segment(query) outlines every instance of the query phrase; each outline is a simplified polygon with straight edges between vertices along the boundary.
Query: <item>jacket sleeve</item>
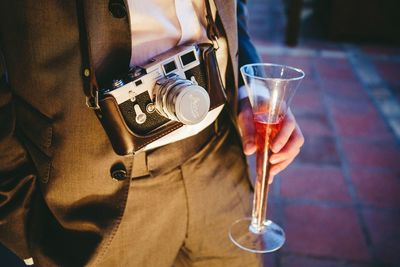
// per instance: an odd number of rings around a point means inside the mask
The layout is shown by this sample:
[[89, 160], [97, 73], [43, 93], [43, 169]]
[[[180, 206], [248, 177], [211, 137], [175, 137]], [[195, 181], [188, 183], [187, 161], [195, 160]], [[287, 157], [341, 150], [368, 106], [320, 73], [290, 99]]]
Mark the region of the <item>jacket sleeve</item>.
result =
[[12, 92], [7, 83], [6, 67], [0, 50], [0, 242], [7, 247], [22, 259], [30, 258], [27, 239], [26, 223], [31, 199], [34, 191], [36, 178], [35, 169], [27, 152], [19, 141], [15, 135], [15, 115], [12, 98]]
[[[237, 16], [238, 30], [239, 64], [239, 68], [245, 64], [261, 62], [260, 58], [252, 42], [248, 33], [247, 24], [247, 18], [248, 14], [245, 0], [237, 0]], [[243, 82], [240, 72], [239, 75], [239, 86], [243, 86]]]

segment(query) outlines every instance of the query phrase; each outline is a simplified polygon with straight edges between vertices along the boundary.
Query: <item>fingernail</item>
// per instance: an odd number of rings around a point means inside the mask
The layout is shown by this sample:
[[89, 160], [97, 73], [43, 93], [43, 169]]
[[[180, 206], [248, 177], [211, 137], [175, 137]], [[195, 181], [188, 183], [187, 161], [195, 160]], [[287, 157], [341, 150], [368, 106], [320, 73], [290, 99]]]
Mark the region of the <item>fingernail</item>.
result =
[[283, 143], [278, 143], [274, 145], [273, 144], [272, 150], [274, 153], [278, 153], [281, 149], [283, 145], [281, 144]]
[[246, 150], [251, 150], [254, 146], [254, 142], [251, 140], [249, 140], [245, 142], [245, 146]]
[[268, 184], [272, 184], [274, 179], [274, 175], [270, 175], [268, 182]]
[[276, 169], [274, 169], [272, 170], [271, 171], [270, 175], [273, 176], [274, 176], [280, 171]]
[[245, 149], [246, 151], [251, 150], [252, 146], [252, 143], [251, 142], [247, 142], [245, 145]]
[[270, 161], [271, 164], [275, 164], [279, 162], [281, 160], [278, 158], [271, 158]]

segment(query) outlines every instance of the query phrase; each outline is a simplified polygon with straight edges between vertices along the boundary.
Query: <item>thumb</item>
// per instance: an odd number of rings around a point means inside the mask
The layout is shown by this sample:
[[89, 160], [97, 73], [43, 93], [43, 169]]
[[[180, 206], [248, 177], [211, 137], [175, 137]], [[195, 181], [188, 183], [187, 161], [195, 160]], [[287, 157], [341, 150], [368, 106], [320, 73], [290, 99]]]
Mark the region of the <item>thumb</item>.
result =
[[243, 98], [245, 99], [240, 100], [239, 107], [240, 105], [240, 110], [238, 116], [238, 124], [242, 140], [244, 152], [246, 155], [250, 155], [256, 152], [255, 135], [255, 131], [253, 119], [253, 115], [250, 103], [248, 98]]

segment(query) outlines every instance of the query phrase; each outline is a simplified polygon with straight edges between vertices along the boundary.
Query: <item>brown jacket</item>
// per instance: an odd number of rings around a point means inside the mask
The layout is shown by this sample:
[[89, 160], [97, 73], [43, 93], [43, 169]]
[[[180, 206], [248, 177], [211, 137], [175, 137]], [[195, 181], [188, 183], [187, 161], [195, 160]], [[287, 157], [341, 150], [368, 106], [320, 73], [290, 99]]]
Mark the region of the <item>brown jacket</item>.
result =
[[[0, 241], [22, 258], [33, 257], [36, 266], [75, 266], [92, 265], [105, 252], [119, 225], [126, 203], [130, 178], [117, 182], [110, 177], [110, 169], [116, 164], [123, 163], [129, 173], [132, 167], [131, 157], [122, 157], [115, 154], [105, 133], [94, 113], [86, 107], [82, 84], [78, 23], [75, 1], [47, 0], [1, 0], [0, 5], [0, 47], [3, 58], [2, 71], [8, 75], [3, 75], [0, 86]], [[86, 17], [97, 77], [111, 77], [120, 65], [126, 67], [129, 62], [131, 49], [129, 23], [127, 17], [114, 19], [109, 10], [109, 0], [86, 0], [85, 5]], [[236, 99], [237, 64], [238, 50], [236, 11], [236, 1], [215, 0], [222, 25], [227, 37], [229, 47], [230, 63], [227, 74], [229, 99]], [[233, 113], [236, 109], [236, 101], [231, 101]]]

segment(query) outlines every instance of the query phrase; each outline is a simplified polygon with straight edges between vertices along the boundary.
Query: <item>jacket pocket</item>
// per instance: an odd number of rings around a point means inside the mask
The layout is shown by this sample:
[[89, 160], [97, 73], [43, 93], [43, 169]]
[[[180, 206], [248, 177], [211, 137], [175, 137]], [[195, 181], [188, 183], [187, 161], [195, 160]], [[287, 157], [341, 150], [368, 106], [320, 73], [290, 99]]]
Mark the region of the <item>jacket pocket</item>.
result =
[[53, 130], [50, 119], [37, 110], [29, 104], [24, 101], [17, 98], [15, 100], [16, 126], [16, 132], [28, 151], [37, 170], [40, 179], [43, 183], [47, 183], [50, 175], [52, 150]]

